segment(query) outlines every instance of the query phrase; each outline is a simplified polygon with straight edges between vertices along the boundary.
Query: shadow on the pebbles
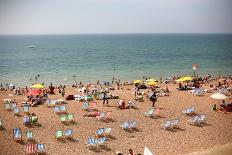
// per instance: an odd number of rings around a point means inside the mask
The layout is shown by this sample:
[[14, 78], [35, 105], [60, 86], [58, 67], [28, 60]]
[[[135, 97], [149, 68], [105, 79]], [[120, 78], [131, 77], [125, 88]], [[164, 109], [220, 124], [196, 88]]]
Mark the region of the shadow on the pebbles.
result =
[[130, 129], [124, 129], [124, 131], [131, 133], [137, 132], [141, 132], [142, 130], [137, 128], [134, 128]]
[[0, 127], [0, 131], [6, 131], [6, 128], [4, 127]]
[[17, 143], [21, 145], [25, 145], [27, 143], [25, 141], [21, 140], [17, 141]]
[[110, 139], [108, 140], [116, 140], [118, 138], [114, 137], [116, 136], [110, 135], [105, 136], [109, 139], [106, 140]]
[[79, 142], [79, 140], [72, 137], [70, 137], [66, 139], [69, 140], [71, 142]]
[[198, 125], [195, 126], [199, 127], [202, 127], [211, 126], [211, 124], [206, 123], [202, 123]]

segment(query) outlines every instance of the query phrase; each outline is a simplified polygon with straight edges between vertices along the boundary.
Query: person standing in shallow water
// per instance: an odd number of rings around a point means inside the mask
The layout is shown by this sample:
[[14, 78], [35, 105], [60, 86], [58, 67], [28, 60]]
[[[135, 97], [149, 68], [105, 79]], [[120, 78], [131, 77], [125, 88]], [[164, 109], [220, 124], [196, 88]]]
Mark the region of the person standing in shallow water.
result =
[[103, 106], [105, 103], [105, 101], [108, 107], [108, 100], [106, 92], [104, 92], [103, 97]]
[[65, 88], [63, 88], [61, 94], [64, 99], [65, 93]]

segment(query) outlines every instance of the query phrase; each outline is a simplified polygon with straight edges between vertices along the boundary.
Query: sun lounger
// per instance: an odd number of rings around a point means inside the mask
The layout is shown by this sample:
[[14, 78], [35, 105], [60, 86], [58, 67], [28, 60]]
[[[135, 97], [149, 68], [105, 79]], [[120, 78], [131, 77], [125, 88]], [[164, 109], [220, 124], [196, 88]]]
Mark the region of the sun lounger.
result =
[[192, 125], [197, 125], [197, 122], [199, 118], [199, 116], [194, 116], [189, 120], [187, 121]]
[[145, 117], [149, 117], [154, 116], [154, 108], [149, 109], [147, 112], [144, 112]]
[[71, 138], [73, 133], [73, 130], [72, 129], [68, 129], [64, 131], [64, 134], [65, 138]]
[[36, 152], [39, 154], [45, 153], [45, 145], [43, 144], [36, 144]]
[[13, 128], [13, 139], [16, 141], [21, 141], [22, 140], [22, 136], [20, 128]]
[[171, 120], [167, 120], [161, 125], [163, 127], [161, 128], [167, 130], [171, 129], [172, 121]]
[[58, 129], [59, 130], [56, 130], [55, 134], [55, 138], [58, 140], [63, 138], [63, 131]]
[[26, 148], [25, 153], [28, 154], [35, 154], [36, 152], [36, 144], [26, 144]]
[[194, 113], [195, 108], [192, 106], [190, 107], [185, 109], [181, 112], [185, 115], [190, 115]]
[[25, 134], [26, 134], [26, 138], [28, 141], [33, 140], [33, 132], [31, 131], [26, 131]]
[[23, 119], [23, 124], [26, 125], [30, 125], [31, 124], [30, 117], [28, 116], [24, 116]]
[[17, 108], [14, 108], [13, 113], [14, 111], [14, 115], [20, 115], [20, 111], [19, 108], [15, 107]]
[[11, 109], [11, 103], [7, 102], [5, 102], [4, 105], [4, 109], [10, 111]]
[[83, 103], [81, 108], [83, 109], [81, 110], [89, 110], [89, 103], [87, 102], [85, 102]]

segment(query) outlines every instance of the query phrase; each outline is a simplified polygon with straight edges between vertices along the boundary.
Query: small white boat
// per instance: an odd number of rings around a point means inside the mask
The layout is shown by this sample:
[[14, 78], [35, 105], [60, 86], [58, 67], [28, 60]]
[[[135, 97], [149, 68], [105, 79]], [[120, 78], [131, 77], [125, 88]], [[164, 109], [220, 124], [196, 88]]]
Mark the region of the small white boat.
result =
[[29, 48], [35, 48], [35, 46], [26, 46]]

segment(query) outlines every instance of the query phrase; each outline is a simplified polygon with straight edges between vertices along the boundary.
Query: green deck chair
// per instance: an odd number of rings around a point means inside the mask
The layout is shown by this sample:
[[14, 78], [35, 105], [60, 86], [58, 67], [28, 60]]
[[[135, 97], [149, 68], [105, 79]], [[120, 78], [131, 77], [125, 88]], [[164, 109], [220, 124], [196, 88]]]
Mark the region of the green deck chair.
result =
[[25, 131], [26, 137], [28, 141], [33, 139], [33, 132], [31, 131], [26, 131], [26, 133]]
[[58, 141], [58, 139], [62, 139], [63, 137], [63, 131], [58, 129], [58, 131], [57, 129], [55, 133], [55, 137]]

